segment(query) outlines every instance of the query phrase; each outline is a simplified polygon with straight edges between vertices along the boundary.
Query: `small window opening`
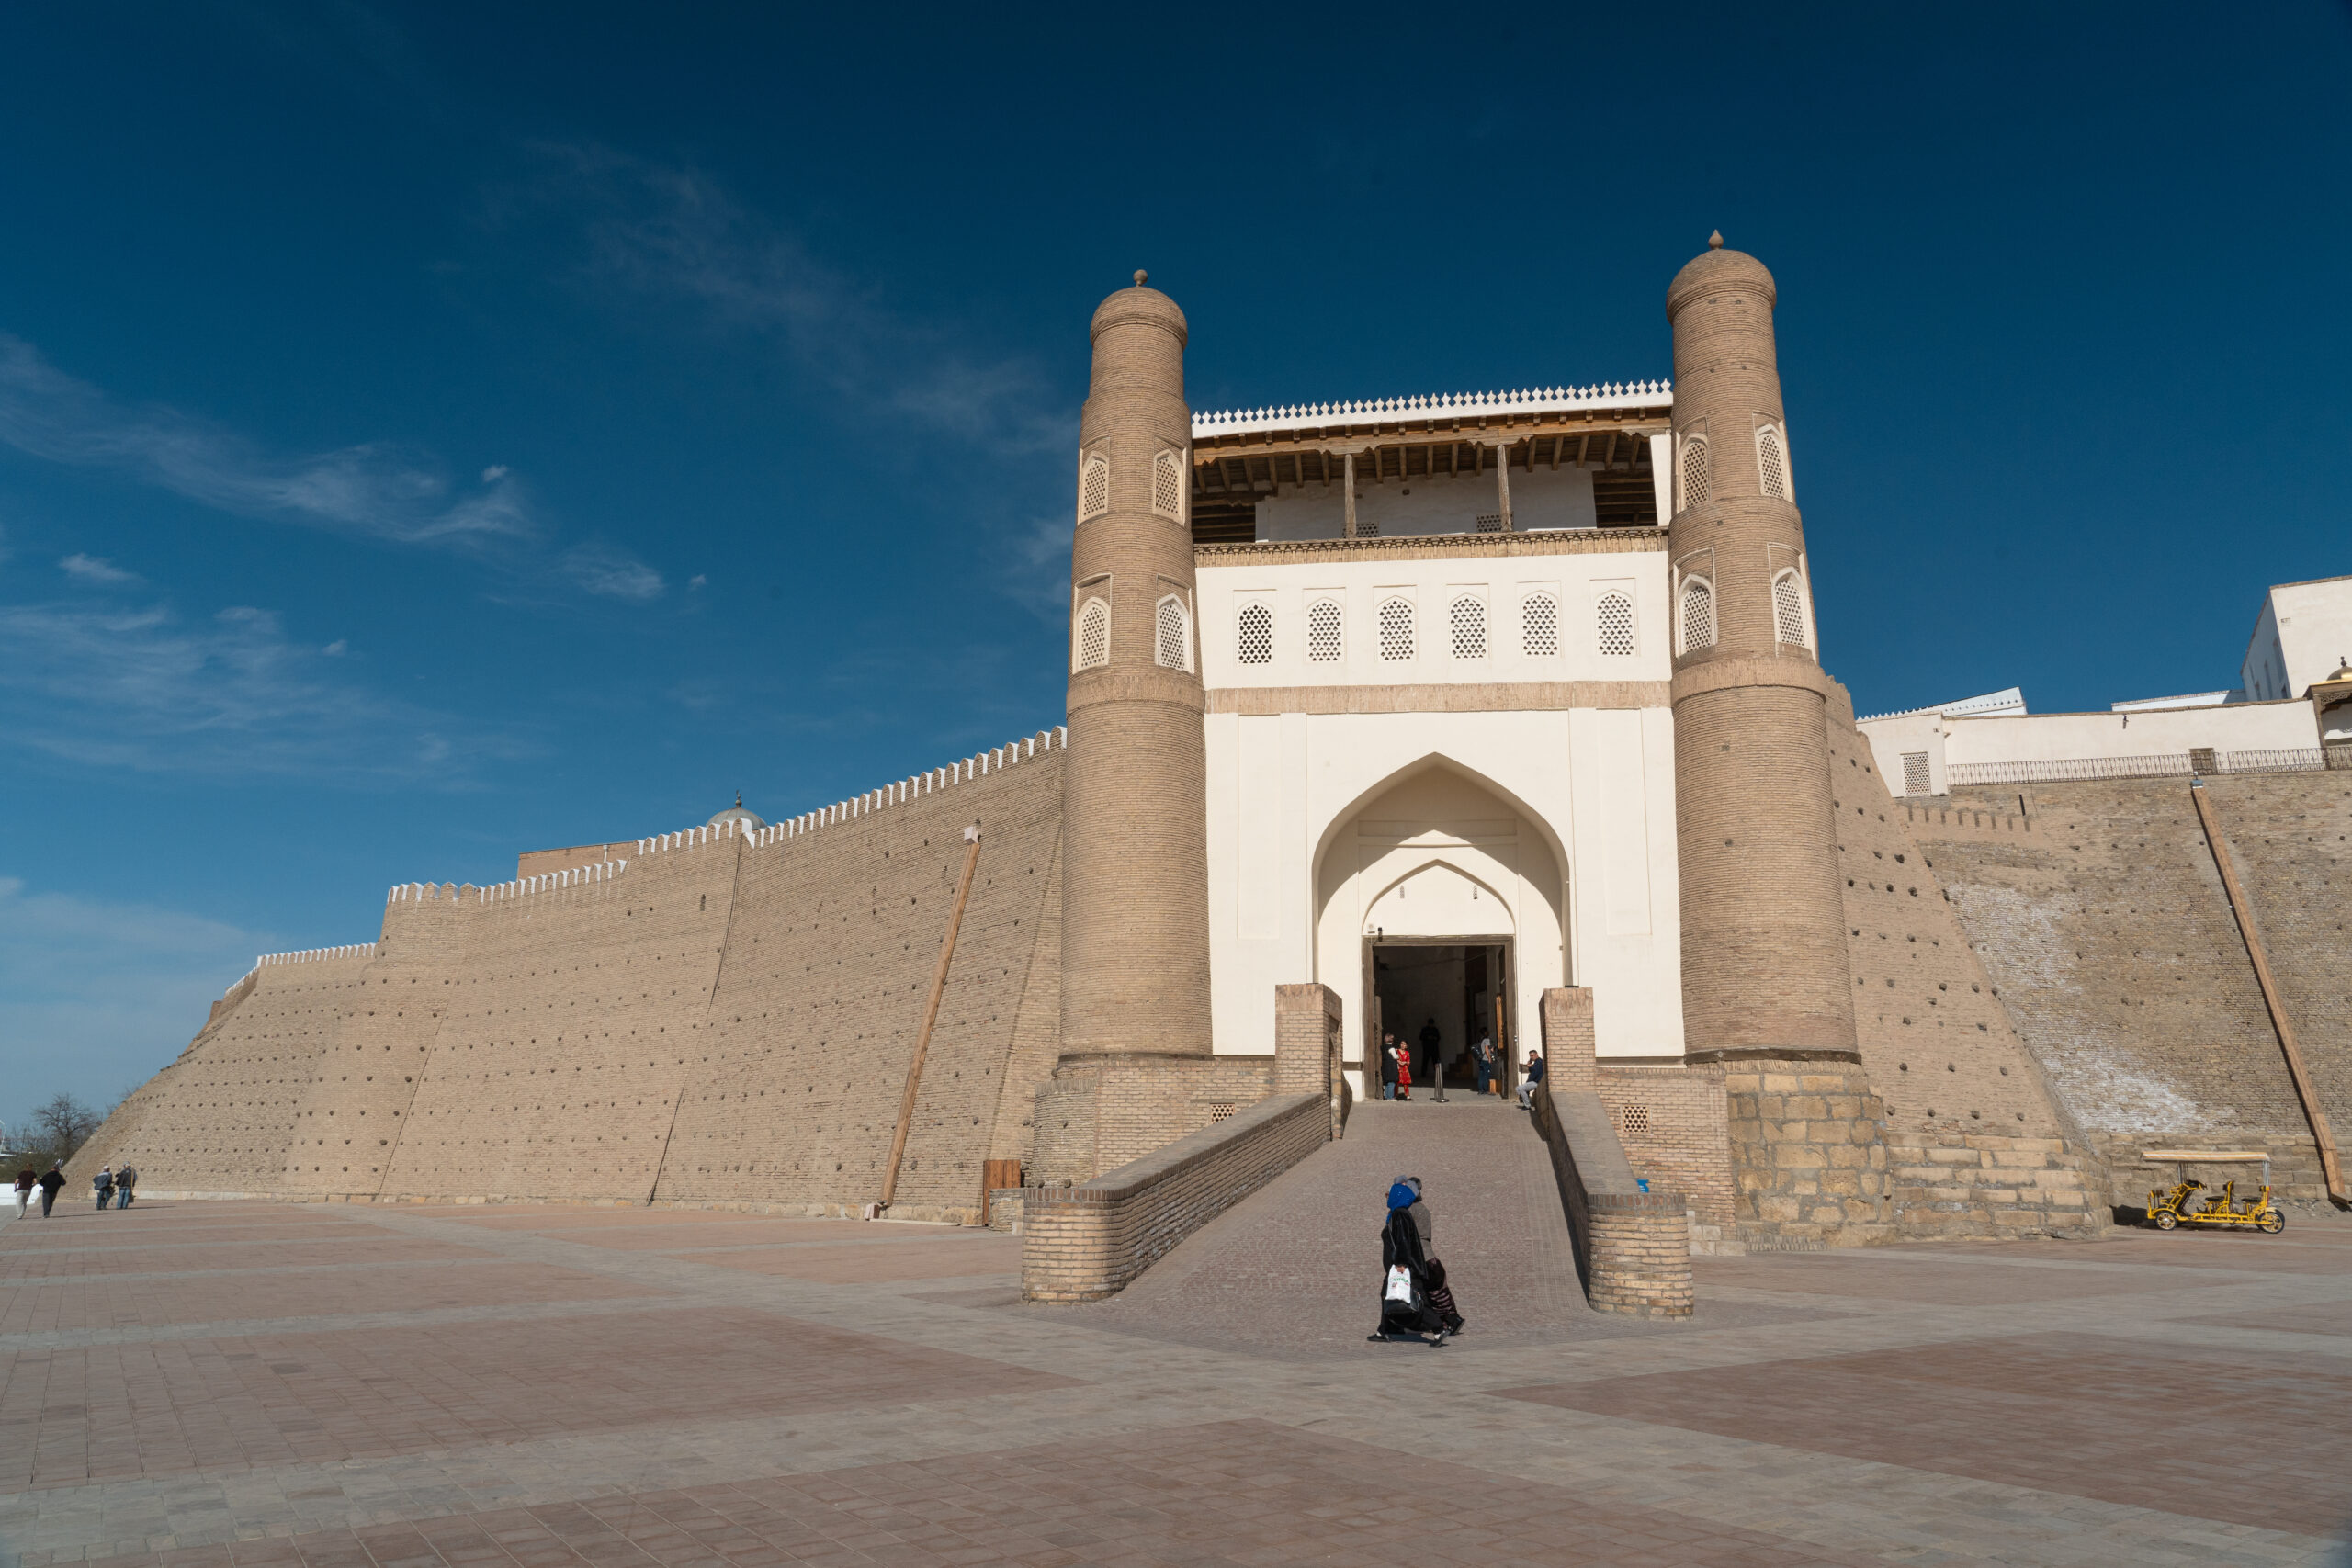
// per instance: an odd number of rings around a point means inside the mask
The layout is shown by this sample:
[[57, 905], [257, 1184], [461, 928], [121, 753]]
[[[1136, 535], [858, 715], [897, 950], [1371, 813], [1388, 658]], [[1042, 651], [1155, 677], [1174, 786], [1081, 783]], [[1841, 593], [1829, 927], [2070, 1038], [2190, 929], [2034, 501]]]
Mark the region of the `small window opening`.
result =
[[1239, 661], [1246, 664], [1263, 664], [1272, 661], [1273, 618], [1271, 608], [1262, 604], [1250, 604], [1240, 611], [1237, 624], [1237, 653]]

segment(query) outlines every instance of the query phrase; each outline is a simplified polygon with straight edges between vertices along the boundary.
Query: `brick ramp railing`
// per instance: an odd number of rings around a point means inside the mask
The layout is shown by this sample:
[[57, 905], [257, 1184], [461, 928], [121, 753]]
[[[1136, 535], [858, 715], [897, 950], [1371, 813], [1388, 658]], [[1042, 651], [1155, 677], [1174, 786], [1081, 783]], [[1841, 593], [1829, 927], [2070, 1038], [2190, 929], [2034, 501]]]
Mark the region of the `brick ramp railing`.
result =
[[1639, 1316], [1679, 1317], [1690, 1315], [1695, 1305], [1687, 1201], [1681, 1192], [1642, 1190], [1623, 1149], [1610, 1111], [1595, 1091], [1568, 1091], [1554, 1096], [1548, 1084], [1538, 1083], [1530, 1093], [1537, 1130], [1546, 1143], [1588, 1299], [1596, 1310]]
[[1297, 1093], [1273, 1096], [1088, 1182], [1067, 1187], [1030, 1189], [1023, 1195], [1023, 1294], [1026, 1300], [1058, 1303], [1091, 1301], [1114, 1294], [1204, 1224], [1271, 1181], [1331, 1139], [1331, 1111], [1325, 1093]]

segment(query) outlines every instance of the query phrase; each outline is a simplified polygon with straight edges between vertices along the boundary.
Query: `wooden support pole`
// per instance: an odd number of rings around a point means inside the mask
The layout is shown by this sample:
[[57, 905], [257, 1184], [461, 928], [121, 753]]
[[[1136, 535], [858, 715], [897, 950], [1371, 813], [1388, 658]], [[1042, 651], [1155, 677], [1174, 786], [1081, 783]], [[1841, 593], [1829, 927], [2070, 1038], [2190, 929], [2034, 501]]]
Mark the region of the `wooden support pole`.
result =
[[2331, 1129], [2300, 1052], [2293, 1029], [2277, 988], [2257, 929], [2226, 850], [2215, 814], [2201, 779], [2192, 783], [2191, 795], [2290, 1071], [2317, 1146], [2329, 1195], [2339, 1206], [2352, 1207], [2352, 1196], [2347, 1196]]
[[877, 1209], [886, 1211], [892, 1202], [910, 1132], [928, 1045], [936, 1022], [963, 915], [971, 886], [980, 848], [980, 829], [976, 823], [964, 830], [967, 848], [949, 919], [907, 1076], [890, 1151], [888, 1163]]
[[1355, 453], [1351, 449], [1343, 454], [1344, 475], [1343, 494], [1343, 536], [1351, 539], [1358, 536], [1355, 492]]

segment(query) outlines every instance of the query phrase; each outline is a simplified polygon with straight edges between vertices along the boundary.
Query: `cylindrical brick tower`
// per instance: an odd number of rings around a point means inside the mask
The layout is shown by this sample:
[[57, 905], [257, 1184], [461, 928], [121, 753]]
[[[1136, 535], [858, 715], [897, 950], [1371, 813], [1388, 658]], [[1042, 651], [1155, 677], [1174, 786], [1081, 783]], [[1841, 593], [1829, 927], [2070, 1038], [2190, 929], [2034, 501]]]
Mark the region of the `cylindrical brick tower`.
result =
[[1065, 1058], [1107, 1054], [1205, 1055], [1211, 1051], [1204, 713], [1189, 506], [1191, 419], [1183, 390], [1184, 314], [1138, 272], [1135, 287], [1113, 293], [1093, 314], [1091, 389], [1081, 416], [1068, 694], [1069, 748], [1065, 772], [1061, 1049]]
[[[1838, 1228], [1883, 1223], [1884, 1156], [1857, 1048], [1826, 721], [1832, 685], [1818, 663], [1803, 525], [1794, 495], [1776, 359], [1773, 279], [1764, 265], [1714, 238], [1672, 281], [1666, 302], [1674, 342], [1673, 513], [1668, 527], [1684, 1016], [1689, 1057], [1725, 1064], [1745, 1220], [1829, 1241]], [[1846, 1149], [1833, 1165], [1826, 1146]]]

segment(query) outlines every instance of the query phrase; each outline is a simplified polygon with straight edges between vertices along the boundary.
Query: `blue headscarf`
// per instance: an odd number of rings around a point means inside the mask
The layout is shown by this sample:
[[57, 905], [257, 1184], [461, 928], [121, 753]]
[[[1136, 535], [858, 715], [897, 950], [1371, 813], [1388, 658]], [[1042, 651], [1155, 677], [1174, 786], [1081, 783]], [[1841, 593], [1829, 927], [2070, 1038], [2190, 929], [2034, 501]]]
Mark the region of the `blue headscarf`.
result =
[[1402, 1182], [1397, 1182], [1389, 1189], [1386, 1201], [1388, 1209], [1392, 1212], [1408, 1208], [1418, 1201], [1418, 1195], [1411, 1187]]

